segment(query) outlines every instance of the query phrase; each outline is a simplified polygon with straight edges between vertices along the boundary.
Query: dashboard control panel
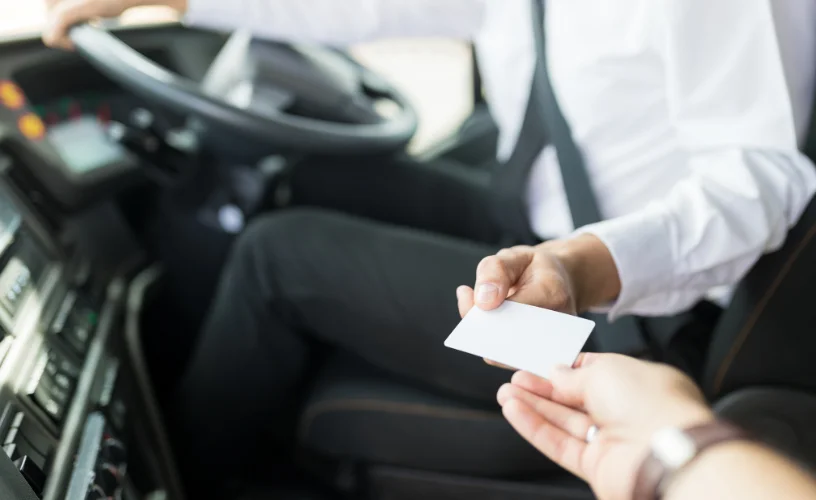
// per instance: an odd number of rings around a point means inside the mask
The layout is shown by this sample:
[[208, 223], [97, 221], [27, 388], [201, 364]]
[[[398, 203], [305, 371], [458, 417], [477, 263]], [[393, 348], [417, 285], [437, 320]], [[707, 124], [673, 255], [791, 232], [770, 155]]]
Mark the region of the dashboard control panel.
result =
[[[36, 496], [44, 497], [64, 431], [65, 419], [73, 403], [90, 343], [96, 330], [98, 311], [88, 293], [75, 287], [63, 277], [64, 265], [34, 227], [37, 222], [29, 218], [19, 205], [21, 201], [13, 195], [11, 187], [0, 181], [0, 333], [0, 445], [5, 456], [0, 459], [9, 460]], [[99, 484], [104, 486], [107, 472], [101, 472]]]
[[[147, 103], [117, 86], [74, 54], [44, 49], [39, 39], [4, 42], [0, 66], [0, 87], [15, 97], [13, 103], [0, 103], [0, 448], [0, 492], [1, 500], [30, 500], [33, 495], [43, 500], [129, 499], [184, 497], [155, 396], [150, 393], [149, 366], [140, 360], [138, 346], [142, 324], [132, 305], [143, 297], [134, 289], [137, 276], [155, 257], [143, 234], [141, 206], [130, 210], [150, 181], [178, 180], [195, 149], [180, 134], [154, 148], [154, 132], [175, 131], [184, 124], [185, 117], [152, 108], [153, 118], [146, 120]], [[121, 34], [133, 46], [163, 66], [196, 80], [201, 79], [226, 39], [217, 33], [168, 27], [164, 30], [135, 31]], [[85, 262], [89, 280], [77, 279]]]
[[16, 315], [21, 303], [27, 298], [33, 289], [32, 285], [31, 272], [27, 265], [18, 257], [13, 257], [8, 263], [0, 275], [0, 305], [13, 317]]
[[77, 356], [81, 356], [86, 353], [92, 333], [98, 322], [98, 314], [87, 298], [81, 297], [78, 292], [72, 290], [67, 293], [58, 312], [50, 326], [50, 332], [67, 343]]
[[11, 405], [7, 409], [6, 427], [3, 433], [3, 450], [23, 475], [28, 483], [37, 494], [41, 494], [44, 486], [46, 477], [44, 471], [47, 467], [49, 458], [53, 452], [54, 442], [38, 423], [17, 406]]
[[41, 353], [38, 360], [28, 386], [27, 394], [56, 424], [60, 423], [72, 396], [80, 373], [80, 367], [55, 349], [51, 348]]
[[127, 473], [127, 451], [125, 445], [116, 435], [107, 422], [103, 414], [98, 412], [90, 415], [86, 421], [81, 443], [76, 458], [76, 467], [70, 481], [66, 498], [68, 500], [99, 500], [111, 498], [122, 498], [124, 481]]

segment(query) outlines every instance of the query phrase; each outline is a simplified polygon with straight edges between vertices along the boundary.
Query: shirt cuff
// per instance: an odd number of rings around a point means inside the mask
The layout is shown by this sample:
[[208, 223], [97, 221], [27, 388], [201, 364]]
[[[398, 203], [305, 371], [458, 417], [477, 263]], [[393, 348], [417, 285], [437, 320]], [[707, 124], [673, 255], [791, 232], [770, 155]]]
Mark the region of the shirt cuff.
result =
[[591, 234], [599, 238], [609, 250], [616, 265], [621, 283], [621, 292], [616, 300], [608, 305], [593, 309], [593, 312], [606, 312], [610, 322], [623, 315], [636, 314], [638, 302], [655, 294], [673, 289], [675, 265], [671, 248], [670, 225], [668, 219], [660, 209], [654, 207], [621, 217], [586, 226], [575, 231], [575, 235]]

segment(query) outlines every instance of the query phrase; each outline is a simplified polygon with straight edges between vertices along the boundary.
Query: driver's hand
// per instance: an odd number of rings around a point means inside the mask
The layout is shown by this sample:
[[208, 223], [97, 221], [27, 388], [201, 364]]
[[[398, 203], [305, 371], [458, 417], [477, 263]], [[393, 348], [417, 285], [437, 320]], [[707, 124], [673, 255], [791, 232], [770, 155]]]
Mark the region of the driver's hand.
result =
[[510, 300], [570, 314], [576, 314], [576, 304], [571, 276], [557, 255], [546, 244], [536, 247], [520, 246], [502, 250], [493, 256], [487, 257], [481, 261], [476, 270], [476, 283], [473, 289], [463, 286], [456, 290], [460, 315], [464, 317], [474, 305], [486, 310], [491, 310], [501, 305], [503, 301]]
[[[631, 500], [636, 474], [648, 451], [650, 441], [655, 432], [665, 427], [687, 427], [706, 422], [714, 418], [700, 391], [688, 377], [676, 369], [619, 355], [605, 354], [583, 354], [574, 368], [564, 367], [554, 372], [549, 381], [524, 372], [516, 373], [511, 384], [503, 386], [497, 395], [506, 418], [519, 433], [545, 455], [566, 469], [589, 482], [600, 500]], [[585, 441], [592, 424], [600, 429], [590, 444]]]
[[599, 238], [589, 233], [569, 239], [548, 241], [537, 246], [519, 246], [503, 250], [494, 256], [486, 257], [476, 269], [476, 283], [474, 288], [463, 286], [457, 289], [459, 312], [463, 317], [475, 306], [485, 310], [495, 309], [507, 300], [572, 314], [583, 312], [590, 308], [613, 300], [620, 294], [621, 284], [616, 264], [609, 250]]
[[114, 18], [119, 16], [131, 7], [154, 5], [171, 7], [182, 13], [186, 8], [187, 0], [46, 0], [49, 11], [49, 22], [43, 33], [43, 41], [47, 46], [69, 49], [73, 47], [68, 35], [69, 28], [76, 24], [102, 18]]
[[586, 234], [571, 239], [550, 241], [534, 247], [520, 246], [503, 250], [494, 256], [487, 257], [477, 266], [475, 287], [460, 286], [456, 292], [460, 314], [463, 318], [474, 306], [487, 310], [495, 309], [507, 300], [557, 311], [568, 314], [582, 313], [592, 307], [613, 301], [620, 294], [621, 284], [616, 265], [610, 252], [603, 242], [594, 235]]

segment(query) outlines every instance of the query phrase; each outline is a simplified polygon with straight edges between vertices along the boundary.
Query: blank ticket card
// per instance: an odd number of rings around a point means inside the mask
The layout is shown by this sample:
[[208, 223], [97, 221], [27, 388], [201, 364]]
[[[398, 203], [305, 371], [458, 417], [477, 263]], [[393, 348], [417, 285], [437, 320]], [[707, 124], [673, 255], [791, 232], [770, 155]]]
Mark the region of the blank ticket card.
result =
[[470, 311], [445, 341], [445, 346], [543, 377], [547, 377], [556, 365], [573, 365], [594, 328], [595, 323], [589, 320], [537, 307], [507, 301], [494, 311], [484, 311], [476, 307]]

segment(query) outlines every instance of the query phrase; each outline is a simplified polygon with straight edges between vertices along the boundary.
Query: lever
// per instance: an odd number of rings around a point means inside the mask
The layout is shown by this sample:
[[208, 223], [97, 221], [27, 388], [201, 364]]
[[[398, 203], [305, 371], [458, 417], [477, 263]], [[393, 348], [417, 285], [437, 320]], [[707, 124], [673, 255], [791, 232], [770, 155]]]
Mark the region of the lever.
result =
[[14, 461], [15, 465], [34, 492], [41, 499], [46, 479], [46, 476], [37, 464], [27, 456], [23, 456]]
[[129, 123], [112, 122], [109, 126], [108, 133], [111, 138], [122, 145], [142, 161], [157, 181], [163, 184], [172, 184], [199, 162], [199, 143], [197, 133], [189, 128], [179, 128], [161, 127], [155, 114], [144, 108], [138, 108], [131, 113]]

